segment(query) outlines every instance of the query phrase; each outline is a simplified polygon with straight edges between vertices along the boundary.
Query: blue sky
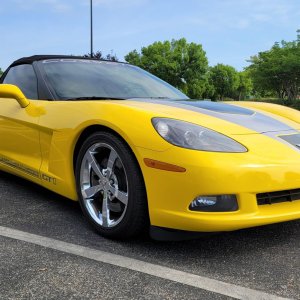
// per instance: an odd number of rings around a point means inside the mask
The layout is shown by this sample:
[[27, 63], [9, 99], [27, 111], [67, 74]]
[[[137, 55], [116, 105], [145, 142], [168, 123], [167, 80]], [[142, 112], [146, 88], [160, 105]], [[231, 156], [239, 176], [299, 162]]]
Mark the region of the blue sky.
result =
[[[110, 53], [112, 49], [121, 60], [130, 51], [134, 49], [138, 50], [156, 41], [170, 40], [185, 37], [188, 41], [202, 44], [211, 66], [220, 63], [229, 64], [241, 71], [247, 64], [246, 60], [252, 55], [270, 48], [276, 41], [296, 39], [296, 31], [300, 26], [300, 0], [295, 0], [94, 0], [94, 50], [100, 50], [104, 53]], [[90, 49], [89, 24], [89, 0], [2, 0], [0, 8], [0, 67], [4, 70], [12, 61], [24, 56], [29, 56], [35, 54], [71, 54], [78, 55], [89, 53]]]

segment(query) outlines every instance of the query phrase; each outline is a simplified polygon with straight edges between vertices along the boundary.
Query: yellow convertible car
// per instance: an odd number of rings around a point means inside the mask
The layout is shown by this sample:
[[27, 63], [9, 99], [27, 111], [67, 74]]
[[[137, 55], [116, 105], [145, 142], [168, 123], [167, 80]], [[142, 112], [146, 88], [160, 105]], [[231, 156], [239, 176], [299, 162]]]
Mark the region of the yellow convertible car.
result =
[[300, 111], [272, 104], [248, 102], [223, 103], [191, 100], [175, 88], [139, 68], [125, 63], [109, 62], [70, 56], [32, 56], [15, 61], [1, 77], [0, 83], [0, 169], [25, 178], [73, 200], [79, 200], [83, 212], [91, 224], [104, 236], [115, 238], [126, 238], [134, 236], [149, 228], [153, 238], [160, 239], [178, 234], [227, 231], [298, 219], [300, 215]]

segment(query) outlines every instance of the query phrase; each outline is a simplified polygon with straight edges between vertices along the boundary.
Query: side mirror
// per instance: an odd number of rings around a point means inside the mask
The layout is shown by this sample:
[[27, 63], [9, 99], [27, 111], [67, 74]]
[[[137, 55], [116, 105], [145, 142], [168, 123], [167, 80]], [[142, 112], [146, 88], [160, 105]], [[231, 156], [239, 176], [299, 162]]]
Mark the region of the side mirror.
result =
[[23, 93], [17, 86], [9, 84], [0, 84], [0, 98], [8, 98], [17, 100], [21, 107], [24, 108], [28, 106], [30, 102], [29, 101], [25, 96]]

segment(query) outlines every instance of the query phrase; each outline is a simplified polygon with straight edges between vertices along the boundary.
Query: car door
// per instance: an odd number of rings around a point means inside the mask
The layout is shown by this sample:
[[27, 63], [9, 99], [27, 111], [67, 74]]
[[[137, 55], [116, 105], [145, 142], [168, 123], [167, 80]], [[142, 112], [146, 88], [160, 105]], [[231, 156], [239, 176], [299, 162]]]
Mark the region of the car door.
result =
[[20, 175], [34, 181], [40, 181], [39, 171], [41, 163], [41, 156], [38, 127], [39, 111], [35, 108], [34, 99], [38, 99], [37, 77], [32, 65], [28, 64], [12, 66], [1, 81], [5, 84], [13, 84], [19, 87], [25, 95], [31, 102], [26, 108], [22, 108], [15, 99], [0, 98], [0, 159], [1, 169]]

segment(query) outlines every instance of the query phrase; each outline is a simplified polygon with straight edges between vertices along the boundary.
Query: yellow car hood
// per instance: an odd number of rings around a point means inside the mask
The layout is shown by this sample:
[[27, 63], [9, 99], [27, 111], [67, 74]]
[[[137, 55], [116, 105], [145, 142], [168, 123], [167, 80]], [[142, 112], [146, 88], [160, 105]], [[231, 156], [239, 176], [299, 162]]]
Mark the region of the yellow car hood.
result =
[[285, 107], [276, 105], [278, 112], [262, 106], [258, 107], [252, 107], [250, 102], [240, 105], [240, 101], [236, 104], [231, 102], [228, 103], [206, 101], [186, 100], [177, 100], [135, 99], [125, 100], [127, 106], [133, 106], [152, 113], [157, 117], [168, 117], [198, 124], [223, 133], [231, 135], [252, 134], [274, 132], [286, 133], [300, 129], [300, 124], [296, 121], [300, 120], [300, 112], [291, 109], [287, 109], [290, 114], [284, 111]]

